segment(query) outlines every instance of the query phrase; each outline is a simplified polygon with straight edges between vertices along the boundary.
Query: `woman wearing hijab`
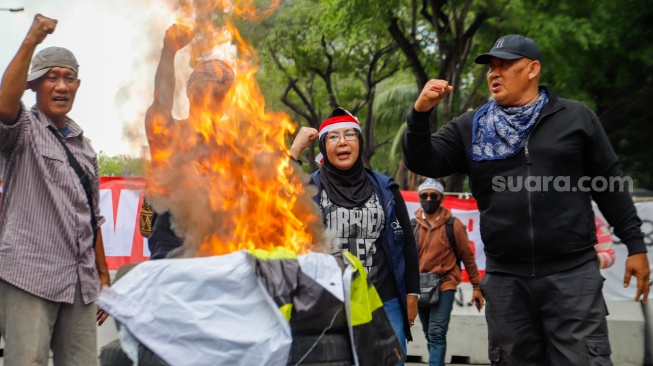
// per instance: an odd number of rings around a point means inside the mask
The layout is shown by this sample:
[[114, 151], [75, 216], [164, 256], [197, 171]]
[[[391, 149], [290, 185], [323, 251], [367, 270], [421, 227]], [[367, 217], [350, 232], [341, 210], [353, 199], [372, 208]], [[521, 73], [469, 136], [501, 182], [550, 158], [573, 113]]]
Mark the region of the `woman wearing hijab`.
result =
[[393, 179], [364, 167], [362, 156], [363, 137], [358, 119], [343, 108], [336, 108], [323, 122], [318, 130], [306, 127], [301, 128], [290, 149], [290, 155], [296, 162], [301, 152], [314, 140], [318, 139], [320, 154], [317, 159], [323, 166], [311, 175], [312, 181], [319, 190], [314, 198], [320, 209], [328, 238], [332, 242], [331, 253], [337, 255], [343, 251], [348, 251], [357, 257], [365, 267], [383, 303], [383, 307], [406, 355], [406, 340], [413, 340], [409, 329], [417, 315], [417, 300], [419, 296], [419, 277], [417, 251], [406, 206], [397, 184]]

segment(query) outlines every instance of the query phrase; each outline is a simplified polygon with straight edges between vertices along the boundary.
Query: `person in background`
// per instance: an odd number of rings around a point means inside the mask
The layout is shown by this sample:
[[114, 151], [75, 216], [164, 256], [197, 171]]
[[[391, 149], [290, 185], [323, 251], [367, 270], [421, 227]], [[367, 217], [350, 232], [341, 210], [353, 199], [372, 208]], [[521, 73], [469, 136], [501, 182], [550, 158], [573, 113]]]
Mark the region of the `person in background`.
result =
[[415, 213], [415, 236], [417, 241], [420, 273], [437, 273], [443, 278], [440, 287], [440, 299], [436, 305], [426, 306], [419, 306], [418, 312], [429, 350], [429, 366], [445, 366], [446, 341], [447, 333], [456, 290], [458, 285], [461, 281], [461, 273], [460, 260], [464, 265], [473, 288], [473, 293], [471, 303], [475, 304], [479, 312], [485, 303], [479, 287], [480, 279], [475, 260], [474, 254], [468, 239], [465, 226], [457, 218], [453, 218], [453, 232], [455, 244], [450, 243], [446, 229], [447, 223], [453, 216], [449, 209], [441, 205], [444, 198], [444, 184], [439, 180], [427, 178], [418, 186], [418, 193], [421, 207]]
[[[2, 180], [5, 194], [2, 206], [2, 226], [0, 230], [0, 330], [5, 340], [4, 365], [47, 365], [51, 349], [55, 365], [97, 365], [97, 322], [102, 325], [107, 315], [94, 304], [101, 286], [109, 286], [110, 280], [105, 259], [100, 227], [104, 221], [98, 208], [99, 196], [98, 161], [94, 151], [79, 125], [67, 116], [72, 108], [80, 83], [78, 75], [79, 66], [73, 54], [65, 48], [49, 47], [41, 50], [33, 57], [31, 72], [29, 66], [36, 47], [55, 31], [57, 20], [37, 14], [18, 51], [6, 69], [0, 85], [0, 159], [4, 167]], [[36, 105], [29, 110], [20, 101], [27, 87], [36, 93]]]
[[154, 223], [156, 220], [157, 215], [154, 211], [149, 201], [148, 197], [143, 194], [139, 216], [139, 230], [141, 235], [145, 238], [149, 238], [152, 234]]
[[[545, 365], [547, 348], [554, 365], [611, 364], [605, 302], [602, 293], [603, 279], [600, 275], [595, 247], [596, 231], [591, 200], [595, 201], [602, 213], [630, 252], [625, 265], [624, 287], [628, 286], [633, 275], [638, 283], [634, 300], [646, 302], [650, 287], [650, 270], [641, 225], [626, 183], [601, 190], [590, 187], [586, 182], [596, 179], [608, 182], [624, 182], [617, 158], [596, 114], [583, 103], [558, 97], [550, 87], [540, 86], [542, 60], [540, 50], [532, 39], [519, 35], [508, 35], [498, 39], [490, 51], [477, 57], [474, 62], [488, 66], [487, 83], [492, 100], [478, 109], [467, 112], [444, 125], [438, 132], [431, 134], [429, 118], [434, 109], [454, 88], [445, 80], [431, 80], [426, 84], [408, 116], [402, 143], [406, 167], [415, 173], [430, 177], [441, 177], [456, 173], [469, 174], [471, 192], [478, 202], [481, 224], [480, 231], [486, 253], [486, 272], [480, 284], [486, 303], [486, 318], [489, 336], [489, 358], [493, 365]], [[546, 179], [551, 177], [562, 178], [577, 186], [563, 187]], [[523, 184], [515, 189], [517, 180]]]
[[311, 175], [312, 183], [319, 187], [315, 199], [320, 209], [328, 238], [333, 239], [332, 255], [347, 250], [356, 256], [366, 268], [370, 278], [383, 302], [383, 306], [406, 355], [406, 340], [412, 340], [410, 329], [417, 315], [417, 300], [419, 296], [419, 279], [417, 251], [406, 206], [397, 184], [393, 179], [364, 167], [362, 153], [363, 139], [358, 119], [343, 108], [335, 108], [322, 123], [319, 130], [302, 126], [290, 149], [291, 158], [297, 160], [302, 151], [317, 138], [323, 159], [321, 168]]
[[[193, 38], [193, 34], [188, 27], [178, 24], [174, 24], [166, 30], [160, 60], [155, 75], [154, 98], [152, 105], [148, 108], [145, 119], [145, 128], [151, 152], [153, 156], [162, 151], [170, 153], [180, 153], [171, 151], [172, 140], [181, 138], [188, 139], [190, 134], [198, 133], [186, 128], [186, 121], [176, 121], [172, 116], [175, 85], [175, 78], [174, 59], [177, 52], [189, 44]], [[215, 58], [197, 63], [187, 83], [186, 89], [190, 104], [189, 111], [189, 119], [199, 117], [204, 109], [208, 107], [214, 112], [221, 110], [225, 95], [234, 83], [234, 71], [225, 63]], [[166, 258], [172, 251], [181, 247], [185, 240], [174, 231], [172, 223], [174, 219], [169, 211], [159, 212], [154, 211], [157, 219], [153, 221], [152, 231], [149, 237], [149, 246], [152, 259]], [[164, 170], [159, 169], [159, 173], [166, 174]], [[157, 199], [150, 196], [151, 200]], [[153, 161], [153, 165], [158, 163]]]
[[606, 269], [612, 266], [616, 259], [613, 240], [612, 239], [612, 235], [608, 226], [604, 221], [597, 216], [595, 216], [595, 221], [597, 242], [594, 246], [597, 253], [597, 258], [600, 269]]

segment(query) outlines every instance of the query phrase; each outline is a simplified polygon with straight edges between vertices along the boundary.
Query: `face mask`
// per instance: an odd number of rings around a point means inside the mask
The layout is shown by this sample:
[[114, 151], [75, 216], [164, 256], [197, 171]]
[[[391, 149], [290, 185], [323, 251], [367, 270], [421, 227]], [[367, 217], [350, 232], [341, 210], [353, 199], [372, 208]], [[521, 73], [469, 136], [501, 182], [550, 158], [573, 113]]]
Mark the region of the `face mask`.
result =
[[441, 201], [435, 200], [420, 200], [420, 203], [422, 208], [425, 213], [430, 214], [434, 213], [440, 206]]

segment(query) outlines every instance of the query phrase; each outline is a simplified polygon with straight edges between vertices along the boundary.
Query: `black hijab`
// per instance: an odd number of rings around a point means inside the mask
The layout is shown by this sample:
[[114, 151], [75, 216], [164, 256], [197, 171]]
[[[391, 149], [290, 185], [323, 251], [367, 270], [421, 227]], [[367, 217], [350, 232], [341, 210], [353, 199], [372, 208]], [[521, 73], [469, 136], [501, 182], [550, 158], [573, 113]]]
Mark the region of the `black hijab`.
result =
[[[364, 143], [362, 135], [360, 131], [356, 130], [359, 141], [359, 153], [356, 161], [350, 169], [346, 170], [338, 169], [329, 162], [325, 144], [327, 134], [322, 135], [319, 140], [319, 149], [323, 156], [323, 164], [320, 170], [319, 177], [321, 184], [326, 192], [329, 199], [335, 205], [346, 208], [360, 207], [364, 205], [374, 192], [372, 184], [366, 173], [362, 157], [362, 147]], [[327, 118], [346, 114], [351, 115], [347, 111], [341, 108], [336, 108]]]

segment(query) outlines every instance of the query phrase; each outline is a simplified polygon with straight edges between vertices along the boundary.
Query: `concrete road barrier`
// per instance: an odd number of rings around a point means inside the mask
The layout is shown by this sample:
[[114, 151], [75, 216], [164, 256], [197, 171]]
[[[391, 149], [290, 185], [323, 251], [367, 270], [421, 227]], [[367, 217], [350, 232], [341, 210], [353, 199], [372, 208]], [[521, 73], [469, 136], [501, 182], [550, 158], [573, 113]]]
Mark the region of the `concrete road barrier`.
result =
[[[612, 353], [612, 360], [615, 365], [626, 366], [632, 366], [651, 365], [653, 346], [653, 302], [646, 305], [642, 305], [633, 301], [606, 301], [609, 313], [608, 320], [608, 327]], [[484, 309], [479, 313], [474, 306], [468, 306], [472, 293], [471, 284], [463, 283], [455, 298], [459, 299], [462, 291], [463, 305], [454, 303], [447, 339], [447, 352], [445, 358], [445, 363], [489, 364], [488, 354], [487, 327], [485, 319]], [[421, 358], [422, 362], [428, 362], [428, 352], [424, 335], [418, 317], [412, 329], [414, 341], [408, 344], [408, 355], [413, 359]], [[646, 313], [648, 321], [644, 318]]]

